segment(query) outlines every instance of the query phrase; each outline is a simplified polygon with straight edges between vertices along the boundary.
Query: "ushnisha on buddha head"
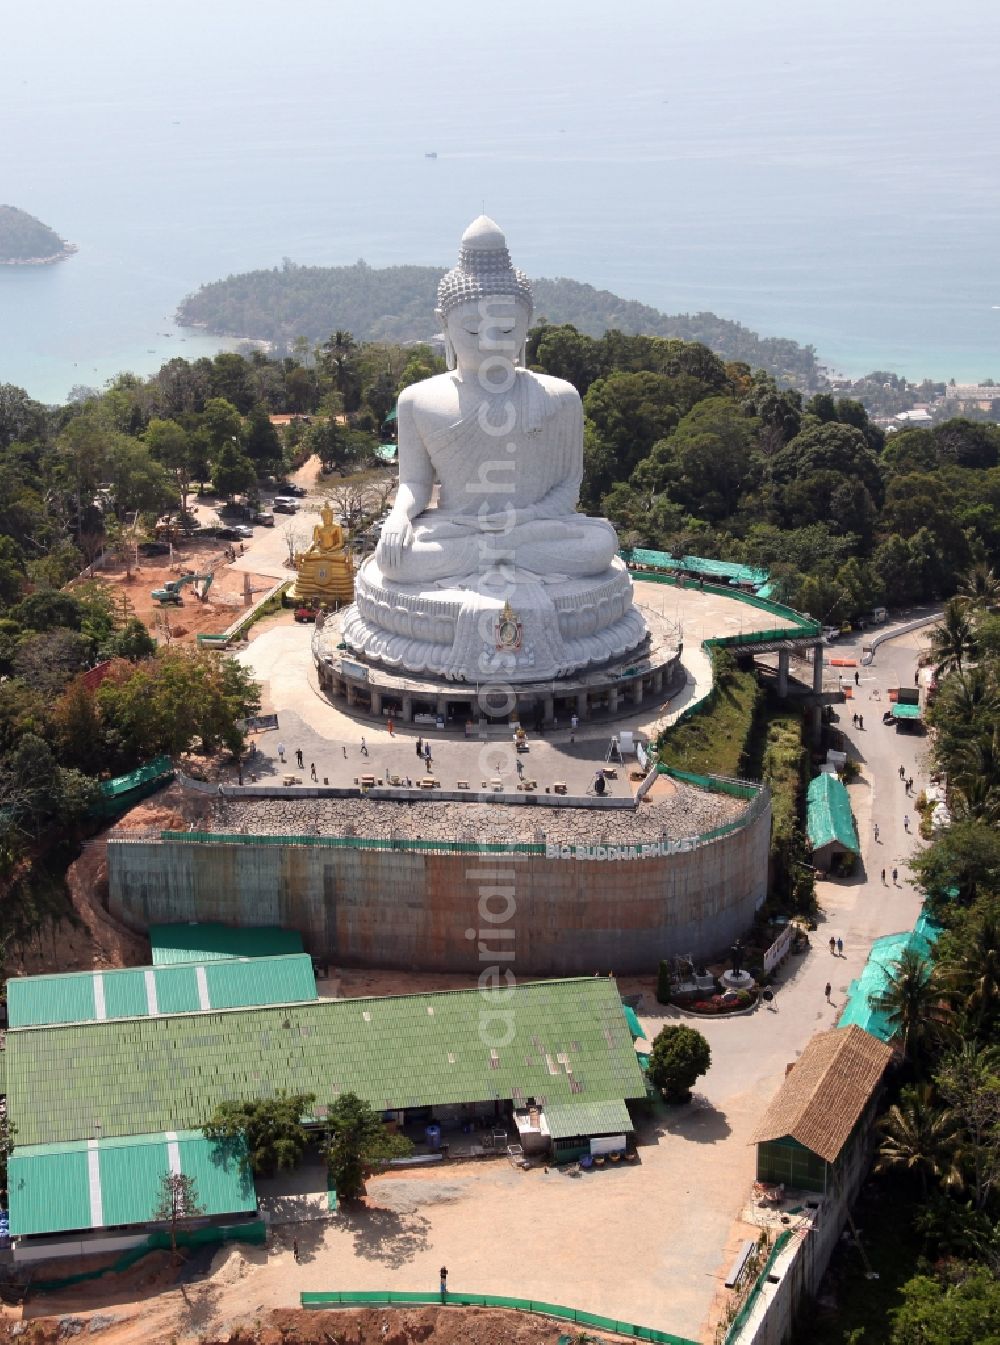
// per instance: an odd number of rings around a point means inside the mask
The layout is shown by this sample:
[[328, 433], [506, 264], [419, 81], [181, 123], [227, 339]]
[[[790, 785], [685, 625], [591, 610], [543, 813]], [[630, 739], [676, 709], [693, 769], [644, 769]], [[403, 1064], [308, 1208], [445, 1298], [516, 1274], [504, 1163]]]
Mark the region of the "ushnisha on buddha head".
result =
[[484, 391], [505, 392], [509, 386], [511, 366], [523, 364], [527, 332], [533, 311], [533, 298], [530, 283], [524, 273], [512, 265], [503, 232], [491, 218], [481, 215], [467, 228], [461, 239], [458, 265], [444, 275], [438, 286], [436, 315], [444, 324], [446, 361], [449, 369], [458, 369], [459, 374], [479, 374]]

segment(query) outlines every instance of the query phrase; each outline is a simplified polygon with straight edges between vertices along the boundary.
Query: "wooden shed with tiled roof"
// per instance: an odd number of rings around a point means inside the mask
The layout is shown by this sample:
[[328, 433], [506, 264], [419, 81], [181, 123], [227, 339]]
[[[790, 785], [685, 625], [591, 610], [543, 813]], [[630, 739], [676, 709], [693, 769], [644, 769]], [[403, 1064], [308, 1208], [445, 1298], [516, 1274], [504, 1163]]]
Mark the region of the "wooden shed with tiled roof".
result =
[[892, 1057], [891, 1048], [855, 1025], [815, 1034], [790, 1070], [752, 1137], [757, 1146], [757, 1177], [760, 1182], [781, 1183], [796, 1189], [825, 1192], [840, 1179], [853, 1151], [867, 1138], [883, 1073]]

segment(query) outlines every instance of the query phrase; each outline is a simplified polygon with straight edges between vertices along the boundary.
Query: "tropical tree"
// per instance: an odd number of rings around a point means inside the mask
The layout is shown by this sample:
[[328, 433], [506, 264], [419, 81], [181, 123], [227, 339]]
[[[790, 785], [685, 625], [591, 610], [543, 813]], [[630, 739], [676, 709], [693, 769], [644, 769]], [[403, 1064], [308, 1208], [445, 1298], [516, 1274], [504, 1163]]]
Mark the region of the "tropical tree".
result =
[[324, 1147], [330, 1178], [340, 1200], [354, 1200], [364, 1193], [366, 1180], [372, 1171], [394, 1157], [406, 1156], [412, 1149], [412, 1143], [404, 1136], [392, 1133], [386, 1129], [378, 1113], [353, 1093], [344, 1093], [328, 1108], [328, 1136]]
[[932, 1181], [950, 1189], [959, 1189], [962, 1184], [962, 1173], [959, 1165], [956, 1132], [956, 1119], [951, 1111], [936, 1104], [931, 1086], [924, 1084], [904, 1088], [898, 1103], [893, 1104], [879, 1122], [882, 1138], [875, 1167], [876, 1172], [901, 1172], [917, 1178], [922, 1197], [926, 1198]]
[[960, 599], [951, 599], [945, 605], [941, 622], [931, 629], [931, 656], [937, 677], [951, 670], [961, 671], [974, 652], [974, 626], [967, 607]]
[[878, 1000], [878, 1005], [884, 1013], [892, 1029], [893, 1035], [900, 1037], [903, 1054], [918, 1064], [942, 1039], [947, 1030], [948, 1012], [940, 979], [932, 964], [913, 948], [905, 948], [895, 965], [887, 969], [887, 983]]
[[196, 1218], [204, 1213], [204, 1209], [199, 1205], [195, 1178], [183, 1173], [166, 1172], [162, 1175], [158, 1201], [151, 1214], [152, 1221], [168, 1222], [173, 1260], [178, 1261], [177, 1237], [178, 1227], [182, 1222]]
[[661, 1091], [668, 1102], [690, 1102], [692, 1088], [699, 1077], [706, 1073], [711, 1064], [711, 1050], [708, 1042], [700, 1032], [685, 1025], [667, 1025], [657, 1035], [652, 1046], [648, 1073], [651, 1081]]
[[246, 1160], [254, 1175], [273, 1176], [277, 1171], [294, 1169], [301, 1160], [308, 1143], [309, 1136], [302, 1119], [311, 1113], [315, 1098], [313, 1094], [288, 1094], [280, 1092], [273, 1097], [249, 1101], [227, 1101], [218, 1105], [203, 1131], [206, 1137], [227, 1148], [246, 1145]]
[[936, 1085], [961, 1130], [960, 1157], [969, 1175], [975, 1210], [985, 1209], [1000, 1176], [1000, 1052], [995, 1048], [984, 1049], [974, 1042], [963, 1042], [962, 1048], [947, 1058], [936, 1075]]
[[965, 1036], [972, 1036], [981, 1041], [992, 1040], [994, 1031], [1000, 1022], [1000, 900], [981, 901], [965, 921], [960, 933], [948, 940], [949, 959], [941, 963], [938, 975], [959, 1015]]
[[968, 601], [973, 607], [988, 611], [992, 611], [1000, 607], [1000, 579], [988, 565], [979, 562], [960, 581], [958, 589], [959, 595]]
[[987, 1267], [954, 1267], [961, 1276], [956, 1282], [943, 1283], [926, 1275], [919, 1275], [909, 1280], [902, 1288], [902, 1306], [894, 1311], [890, 1345], [985, 1345], [996, 1341], [1000, 1335], [1000, 1283]]

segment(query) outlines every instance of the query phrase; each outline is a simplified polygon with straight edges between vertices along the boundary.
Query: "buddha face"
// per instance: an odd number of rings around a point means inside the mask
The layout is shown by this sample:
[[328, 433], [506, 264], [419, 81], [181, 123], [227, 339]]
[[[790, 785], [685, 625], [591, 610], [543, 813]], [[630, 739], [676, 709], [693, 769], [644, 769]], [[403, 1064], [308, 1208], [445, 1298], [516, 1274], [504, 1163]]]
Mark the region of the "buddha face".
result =
[[478, 374], [484, 390], [500, 392], [509, 390], [512, 366], [517, 362], [524, 345], [530, 319], [529, 308], [511, 296], [505, 295], [465, 302], [450, 310], [446, 320], [447, 333], [454, 349], [459, 372], [465, 374]]

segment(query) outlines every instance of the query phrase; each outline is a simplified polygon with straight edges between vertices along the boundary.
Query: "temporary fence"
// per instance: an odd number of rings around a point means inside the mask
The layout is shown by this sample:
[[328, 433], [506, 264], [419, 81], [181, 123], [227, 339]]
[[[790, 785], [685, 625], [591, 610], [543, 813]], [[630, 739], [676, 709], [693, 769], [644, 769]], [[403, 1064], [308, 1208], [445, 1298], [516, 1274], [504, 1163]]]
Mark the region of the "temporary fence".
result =
[[529, 1313], [615, 1333], [623, 1337], [667, 1345], [696, 1345], [688, 1339], [650, 1327], [641, 1326], [597, 1314], [537, 1300], [497, 1295], [459, 1292], [449, 1288], [446, 1293], [394, 1291], [352, 1291], [304, 1292], [299, 1295], [302, 1309], [317, 1310], [357, 1307], [417, 1306], [442, 1305], [449, 1307], [494, 1307]]
[[[149, 1234], [141, 1245], [128, 1249], [111, 1263], [99, 1268], [52, 1280], [31, 1280], [31, 1291], [47, 1293], [59, 1291], [106, 1275], [126, 1271], [153, 1251], [171, 1249], [170, 1232], [156, 1231]], [[237, 1242], [259, 1245], [266, 1244], [267, 1230], [263, 1221], [259, 1219], [233, 1225], [211, 1225], [195, 1229], [177, 1229], [176, 1242], [178, 1247], [192, 1249], [223, 1242]]]

